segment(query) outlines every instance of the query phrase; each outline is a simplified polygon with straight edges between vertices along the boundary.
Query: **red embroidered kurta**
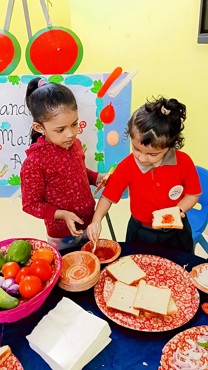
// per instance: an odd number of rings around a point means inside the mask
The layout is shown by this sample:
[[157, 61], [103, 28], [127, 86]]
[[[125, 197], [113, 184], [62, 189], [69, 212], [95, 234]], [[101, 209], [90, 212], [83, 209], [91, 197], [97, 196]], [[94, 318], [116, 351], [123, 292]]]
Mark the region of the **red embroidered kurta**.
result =
[[64, 220], [55, 220], [54, 217], [56, 210], [67, 210], [73, 212], [84, 221], [84, 225], [78, 225], [77, 229], [85, 229], [91, 221], [94, 212], [95, 202], [91, 192], [90, 185], [96, 185], [98, 173], [87, 169], [85, 165], [85, 159], [80, 140], [76, 139], [72, 146], [68, 149], [62, 148], [52, 143], [48, 142], [41, 136], [36, 143], [31, 145], [26, 151], [27, 157], [22, 166], [20, 175], [21, 179], [22, 203], [24, 211], [38, 218], [44, 219], [49, 237], [61, 238], [71, 235]]

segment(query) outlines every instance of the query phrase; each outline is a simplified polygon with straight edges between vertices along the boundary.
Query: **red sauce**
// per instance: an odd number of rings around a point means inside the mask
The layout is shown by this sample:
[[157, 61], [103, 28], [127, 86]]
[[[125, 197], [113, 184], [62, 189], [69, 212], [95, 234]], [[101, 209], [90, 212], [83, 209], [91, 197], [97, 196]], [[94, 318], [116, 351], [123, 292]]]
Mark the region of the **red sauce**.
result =
[[164, 214], [166, 215], [162, 216], [162, 222], [160, 223], [164, 224], [168, 224], [166, 223], [171, 224], [173, 223], [175, 219], [174, 219], [173, 215], [169, 214]]
[[100, 261], [104, 261], [109, 259], [113, 257], [114, 255], [114, 251], [110, 248], [105, 247], [99, 248], [98, 246], [95, 251], [95, 255], [97, 256]]

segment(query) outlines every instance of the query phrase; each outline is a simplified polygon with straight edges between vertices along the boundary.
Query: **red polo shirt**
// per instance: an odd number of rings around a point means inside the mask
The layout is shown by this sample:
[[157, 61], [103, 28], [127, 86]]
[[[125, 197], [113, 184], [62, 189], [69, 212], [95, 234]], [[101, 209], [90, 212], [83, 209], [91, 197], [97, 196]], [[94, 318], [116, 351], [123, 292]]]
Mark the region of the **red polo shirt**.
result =
[[175, 159], [174, 163], [166, 164], [165, 160], [160, 166], [152, 168], [146, 172], [142, 172], [132, 154], [125, 158], [116, 168], [116, 169], [109, 179], [108, 183], [103, 191], [102, 195], [112, 202], [117, 203], [120, 199], [124, 190], [127, 188], [129, 189], [130, 203], [130, 208], [132, 216], [141, 222], [149, 224], [152, 222], [152, 212], [158, 209], [169, 207], [176, 206], [182, 197], [186, 194], [196, 195], [201, 193], [201, 188], [197, 172], [194, 164], [190, 157], [185, 153], [175, 149], [174, 159]]

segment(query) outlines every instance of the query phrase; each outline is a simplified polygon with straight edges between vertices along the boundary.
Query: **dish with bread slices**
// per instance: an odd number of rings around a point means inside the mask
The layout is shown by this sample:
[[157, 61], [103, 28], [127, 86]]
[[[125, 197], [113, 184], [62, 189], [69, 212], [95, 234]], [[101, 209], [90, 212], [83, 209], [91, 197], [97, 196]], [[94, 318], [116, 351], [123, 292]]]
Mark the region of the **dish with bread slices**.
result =
[[99, 279], [94, 288], [95, 299], [98, 306], [103, 313], [109, 318], [120, 325], [136, 330], [154, 332], [171, 330], [185, 324], [194, 316], [198, 309], [199, 305], [199, 293], [190, 278], [189, 273], [180, 266], [169, 260], [158, 256], [141, 254], [123, 257], [105, 267], [101, 274]]
[[10, 347], [7, 345], [3, 345], [5, 346], [0, 347], [0, 369], [5, 370], [24, 370], [21, 364], [17, 358], [12, 352]]

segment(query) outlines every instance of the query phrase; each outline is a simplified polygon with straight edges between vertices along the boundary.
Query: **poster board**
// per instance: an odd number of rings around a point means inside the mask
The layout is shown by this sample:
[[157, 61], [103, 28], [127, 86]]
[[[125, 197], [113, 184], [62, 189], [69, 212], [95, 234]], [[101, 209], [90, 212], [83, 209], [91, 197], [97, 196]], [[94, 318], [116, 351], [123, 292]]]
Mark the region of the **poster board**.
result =
[[[79, 130], [78, 137], [86, 149], [86, 166], [92, 170], [104, 173], [108, 171], [111, 166], [117, 164], [130, 153], [130, 146], [129, 139], [125, 133], [127, 122], [130, 116], [131, 110], [131, 93], [132, 89], [131, 82], [114, 98], [110, 98], [107, 94], [101, 99], [96, 96], [98, 91], [109, 75], [104, 73], [98, 73], [96, 74], [40, 76], [47, 82], [55, 82], [64, 84], [72, 90], [76, 98], [78, 104], [79, 120]], [[0, 76], [0, 197], [12, 197], [20, 188], [20, 170], [25, 157], [25, 150], [30, 146], [30, 135], [32, 118], [25, 104], [25, 94], [28, 82], [33, 78], [38, 76], [30, 75], [22, 75], [20, 76]], [[115, 119], [109, 124], [105, 124], [101, 121], [100, 116], [102, 109], [111, 103], [113, 105], [115, 113]], [[117, 144], [108, 138], [115, 134], [117, 138]], [[124, 78], [126, 74], [122, 74], [119, 78], [117, 82]]]

